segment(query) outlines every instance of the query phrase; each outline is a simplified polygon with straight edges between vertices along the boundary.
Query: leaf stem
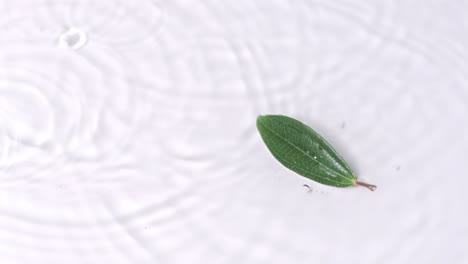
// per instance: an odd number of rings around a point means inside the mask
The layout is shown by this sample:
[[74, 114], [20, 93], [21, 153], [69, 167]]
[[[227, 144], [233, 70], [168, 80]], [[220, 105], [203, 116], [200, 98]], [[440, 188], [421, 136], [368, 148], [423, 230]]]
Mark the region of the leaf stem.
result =
[[378, 187], [377, 186], [365, 183], [364, 183], [357, 181], [356, 180], [356, 185], [364, 186], [365, 187], [372, 191], [376, 191], [374, 190]]

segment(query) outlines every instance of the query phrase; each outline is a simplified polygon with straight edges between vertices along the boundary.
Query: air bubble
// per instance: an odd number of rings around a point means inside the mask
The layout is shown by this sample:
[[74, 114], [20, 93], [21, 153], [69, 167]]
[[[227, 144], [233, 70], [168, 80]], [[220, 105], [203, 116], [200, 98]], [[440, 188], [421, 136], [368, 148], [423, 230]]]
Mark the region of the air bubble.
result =
[[87, 40], [87, 35], [81, 29], [73, 27], [66, 29], [59, 37], [58, 42], [59, 47], [64, 48], [74, 49], [78, 49], [82, 47], [86, 44]]

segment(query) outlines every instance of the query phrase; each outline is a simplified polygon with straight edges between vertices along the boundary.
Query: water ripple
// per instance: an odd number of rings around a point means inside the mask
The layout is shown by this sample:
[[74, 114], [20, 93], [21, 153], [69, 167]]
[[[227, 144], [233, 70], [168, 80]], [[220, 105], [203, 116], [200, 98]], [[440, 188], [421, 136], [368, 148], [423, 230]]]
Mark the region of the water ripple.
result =
[[[137, 2], [76, 0], [0, 1], [0, 92], [0, 240], [1, 262], [36, 263], [38, 256], [45, 263], [309, 263], [317, 262], [342, 263], [344, 259], [359, 259], [362, 263], [395, 262], [419, 252], [427, 236], [435, 234], [435, 242], [454, 235], [462, 224], [457, 210], [462, 210], [463, 178], [460, 173], [465, 157], [467, 127], [460, 116], [467, 108], [463, 57], [467, 54], [463, 41], [445, 33], [446, 23], [432, 31], [421, 30], [419, 23], [401, 22], [399, 15], [408, 8], [394, 1], [382, 4], [346, 0], [305, 2], [301, 1], [164, 1], [141, 0]], [[265, 147], [255, 128], [255, 116], [265, 113], [280, 113], [293, 116], [318, 129], [346, 158], [357, 157], [352, 163], [373, 183], [381, 182], [379, 191], [371, 194], [359, 188], [339, 189], [320, 185], [297, 175], [278, 164]], [[424, 5], [425, 19], [438, 16]], [[305, 183], [314, 191], [307, 193], [300, 188]], [[366, 253], [354, 255], [359, 244]], [[399, 255], [393, 253], [400, 248], [406, 248]], [[342, 148], [336, 142], [349, 142]]]

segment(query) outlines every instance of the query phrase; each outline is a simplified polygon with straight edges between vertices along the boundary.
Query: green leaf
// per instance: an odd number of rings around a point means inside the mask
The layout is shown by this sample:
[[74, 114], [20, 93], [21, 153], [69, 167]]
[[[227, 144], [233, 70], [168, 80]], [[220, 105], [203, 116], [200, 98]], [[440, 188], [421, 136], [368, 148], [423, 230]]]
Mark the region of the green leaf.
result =
[[367, 187], [371, 190], [375, 190], [376, 186], [357, 181], [351, 169], [341, 156], [334, 150], [328, 142], [312, 129], [299, 121], [289, 117], [280, 115], [266, 115], [257, 117], [257, 127], [264, 142], [275, 158], [286, 167], [303, 176], [323, 184], [338, 187], [345, 187], [359, 185]]

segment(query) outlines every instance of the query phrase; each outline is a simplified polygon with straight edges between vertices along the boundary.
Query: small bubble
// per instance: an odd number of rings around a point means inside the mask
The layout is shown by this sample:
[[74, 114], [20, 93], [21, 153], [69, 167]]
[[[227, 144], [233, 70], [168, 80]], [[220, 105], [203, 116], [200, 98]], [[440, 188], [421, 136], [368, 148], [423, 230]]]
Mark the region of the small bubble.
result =
[[302, 185], [305, 187], [306, 192], [311, 192], [312, 190], [309, 185], [305, 184]]
[[86, 35], [81, 29], [73, 27], [69, 28], [60, 34], [58, 41], [58, 43], [59, 47], [66, 48], [74, 49], [78, 49], [85, 45], [87, 41], [87, 37]]
[[316, 156], [312, 157], [315, 159], [318, 157]]

